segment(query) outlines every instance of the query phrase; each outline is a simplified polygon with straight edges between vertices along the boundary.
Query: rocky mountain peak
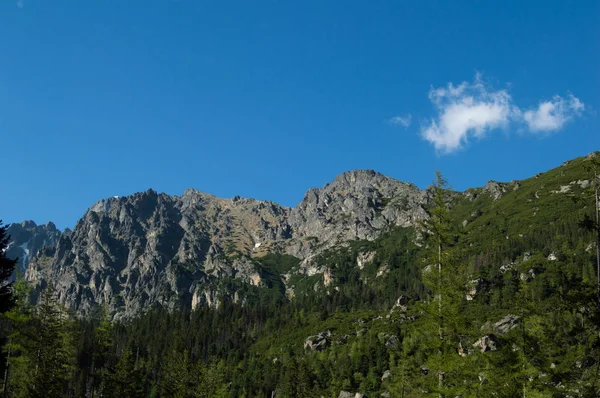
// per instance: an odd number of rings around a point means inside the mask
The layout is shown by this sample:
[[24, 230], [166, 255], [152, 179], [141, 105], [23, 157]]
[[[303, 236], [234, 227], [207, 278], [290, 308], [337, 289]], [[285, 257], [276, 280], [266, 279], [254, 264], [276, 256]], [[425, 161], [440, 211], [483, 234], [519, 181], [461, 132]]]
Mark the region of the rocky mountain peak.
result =
[[339, 175], [330, 183], [321, 188], [310, 189], [302, 200], [291, 212], [289, 221], [295, 233], [301, 236], [317, 237], [327, 245], [334, 245], [346, 240], [355, 239], [373, 239], [385, 228], [402, 225], [408, 225], [425, 216], [422, 206], [426, 200], [424, 193], [415, 186], [391, 178], [371, 170], [353, 170]]
[[22, 222], [21, 221], [20, 226], [25, 230], [29, 230], [33, 229], [37, 227], [37, 225], [34, 221], [30, 220], [26, 220]]
[[347, 183], [355, 183], [358, 181], [366, 181], [371, 180], [378, 177], [389, 178], [384, 175], [377, 172], [371, 169], [356, 169], [354, 170], [350, 170], [342, 173], [335, 177], [334, 182], [341, 181]]
[[81, 314], [86, 314], [99, 304], [106, 305], [117, 316], [130, 316], [158, 304], [171, 308], [180, 306], [217, 305], [221, 299], [214, 286], [223, 277], [239, 279], [257, 287], [262, 281], [261, 273], [253, 259], [272, 252], [291, 254], [302, 259], [333, 246], [353, 239], [374, 239], [386, 230], [395, 226], [409, 226], [426, 216], [423, 206], [427, 200], [426, 194], [413, 185], [398, 181], [371, 170], [353, 170], [340, 175], [322, 188], [311, 188], [297, 207], [291, 209], [272, 202], [237, 196], [230, 199], [224, 199], [192, 189], [185, 190], [181, 196], [173, 196], [149, 190], [122, 197], [105, 198], [93, 204], [79, 221], [73, 231], [63, 234], [53, 247], [38, 253], [31, 262], [26, 275], [39, 292], [50, 280], [54, 283], [63, 303]]
[[17, 269], [22, 273], [27, 267], [29, 260], [38, 254], [39, 251], [45, 246], [55, 246], [61, 234], [61, 233], [51, 221], [46, 224], [38, 226], [35, 222], [28, 220], [20, 223], [16, 223], [8, 225], [8, 234], [10, 237], [10, 242], [7, 251], [8, 258], [19, 258]]

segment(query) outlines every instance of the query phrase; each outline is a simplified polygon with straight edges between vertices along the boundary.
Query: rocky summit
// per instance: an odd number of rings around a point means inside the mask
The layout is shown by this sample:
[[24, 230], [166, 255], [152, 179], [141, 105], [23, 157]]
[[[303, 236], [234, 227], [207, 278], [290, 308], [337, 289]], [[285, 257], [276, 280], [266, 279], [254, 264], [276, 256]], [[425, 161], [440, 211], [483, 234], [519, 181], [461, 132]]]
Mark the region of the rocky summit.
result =
[[[272, 202], [236, 197], [227, 200], [189, 188], [180, 196], [172, 196], [150, 190], [125, 197], [115, 197], [101, 200], [89, 208], [72, 231], [50, 234], [43, 249], [32, 245], [26, 277], [34, 286], [34, 296], [50, 284], [56, 289], [61, 302], [79, 314], [85, 315], [99, 307], [104, 307], [117, 318], [131, 316], [158, 305], [173, 309], [185, 306], [194, 308], [199, 305], [217, 306], [228, 297], [239, 299], [234, 293], [221, 290], [219, 281], [227, 278], [255, 286], [263, 286], [264, 273], [254, 261], [270, 253], [287, 254], [306, 261], [296, 272], [309, 272], [306, 267], [319, 267], [308, 260], [328, 248], [355, 239], [373, 240], [383, 232], [397, 226], [413, 226], [426, 215], [424, 208], [429, 195], [414, 185], [398, 181], [371, 170], [356, 170], [341, 174], [331, 183], [322, 188], [310, 189], [296, 208], [287, 208]], [[284, 285], [289, 275], [275, 275]]]

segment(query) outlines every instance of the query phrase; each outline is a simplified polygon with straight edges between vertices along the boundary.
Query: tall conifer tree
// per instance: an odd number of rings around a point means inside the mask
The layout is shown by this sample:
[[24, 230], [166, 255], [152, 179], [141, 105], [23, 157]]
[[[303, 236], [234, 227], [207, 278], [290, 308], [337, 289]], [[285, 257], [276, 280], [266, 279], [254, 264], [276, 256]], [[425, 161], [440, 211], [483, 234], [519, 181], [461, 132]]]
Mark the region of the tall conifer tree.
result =
[[0, 313], [4, 313], [14, 306], [15, 300], [13, 293], [13, 284], [11, 281], [11, 276], [13, 275], [17, 259], [9, 259], [6, 255], [6, 250], [8, 247], [10, 237], [7, 232], [8, 226], [2, 226], [2, 220], [0, 220]]

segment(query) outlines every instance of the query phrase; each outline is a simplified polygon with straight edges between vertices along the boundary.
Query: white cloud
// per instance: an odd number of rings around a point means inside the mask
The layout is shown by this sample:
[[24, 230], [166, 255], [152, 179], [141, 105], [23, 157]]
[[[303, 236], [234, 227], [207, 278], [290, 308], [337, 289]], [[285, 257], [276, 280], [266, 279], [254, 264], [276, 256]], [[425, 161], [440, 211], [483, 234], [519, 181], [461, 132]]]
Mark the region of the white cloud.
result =
[[452, 152], [462, 147], [472, 136], [480, 138], [485, 136], [490, 130], [507, 126], [514, 112], [510, 94], [505, 90], [492, 91], [482, 81], [480, 74], [477, 74], [473, 83], [464, 82], [457, 86], [450, 83], [445, 87], [430, 90], [429, 98], [436, 108], [438, 113], [437, 118], [430, 121], [422, 127], [421, 132], [423, 138], [432, 143], [436, 149], [445, 152]]
[[479, 72], [473, 82], [463, 82], [456, 86], [451, 83], [446, 86], [437, 88], [431, 88], [429, 92], [429, 98], [437, 112], [437, 116], [427, 121], [421, 128], [421, 136], [432, 144], [436, 150], [448, 153], [453, 152], [461, 148], [473, 138], [483, 138], [493, 130], [506, 128], [512, 123], [524, 123], [531, 133], [556, 131], [563, 127], [565, 123], [576, 116], [580, 116], [585, 108], [585, 104], [571, 94], [566, 99], [557, 95], [550, 101], [541, 102], [537, 108], [524, 111], [514, 104], [511, 96], [506, 89], [496, 90], [484, 83]]
[[400, 116], [396, 116], [390, 119], [389, 123], [394, 125], [398, 125], [402, 126], [406, 128], [410, 126], [412, 119], [412, 115], [410, 114], [405, 114], [407, 115]]
[[16, 4], [18, 6], [16, 7], [23, 8], [24, 6], [24, 0], [18, 0]]
[[533, 132], [547, 132], [559, 130], [564, 124], [575, 116], [580, 116], [585, 107], [584, 104], [570, 93], [569, 98], [565, 99], [557, 95], [550, 101], [542, 101], [536, 109], [523, 112], [523, 118], [529, 129]]

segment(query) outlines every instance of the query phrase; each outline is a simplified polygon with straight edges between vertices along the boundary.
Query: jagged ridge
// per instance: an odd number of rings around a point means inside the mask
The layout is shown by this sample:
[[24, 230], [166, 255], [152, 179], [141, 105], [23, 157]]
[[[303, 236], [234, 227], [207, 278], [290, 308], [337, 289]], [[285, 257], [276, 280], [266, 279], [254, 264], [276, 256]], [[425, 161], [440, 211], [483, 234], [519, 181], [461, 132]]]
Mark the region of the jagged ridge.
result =
[[63, 234], [55, 246], [45, 248], [30, 264], [26, 277], [40, 290], [51, 282], [57, 290], [61, 301], [80, 314], [87, 314], [99, 305], [107, 305], [110, 311], [125, 316], [130, 316], [158, 304], [173, 308], [184, 305], [214, 305], [218, 300], [213, 281], [226, 277], [235, 278], [253, 285], [260, 285], [263, 278], [252, 259], [273, 252], [290, 254], [299, 258], [306, 258], [317, 252], [352, 239], [373, 239], [390, 227], [411, 225], [426, 214], [422, 207], [426, 201], [426, 194], [413, 185], [401, 182], [372, 171], [357, 170], [342, 174], [324, 188], [309, 190], [298, 206], [292, 209], [271, 202], [240, 198], [224, 199], [190, 189], [181, 196], [171, 196], [150, 190], [125, 197], [102, 199], [89, 209], [71, 232]]

